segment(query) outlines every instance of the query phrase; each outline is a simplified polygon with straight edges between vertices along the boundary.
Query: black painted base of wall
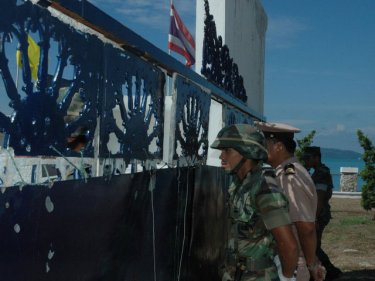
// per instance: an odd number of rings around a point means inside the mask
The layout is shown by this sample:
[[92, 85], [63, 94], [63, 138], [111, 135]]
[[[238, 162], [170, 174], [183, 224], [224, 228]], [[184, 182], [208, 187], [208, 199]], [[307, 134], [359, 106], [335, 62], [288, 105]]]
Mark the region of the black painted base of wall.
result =
[[83, 181], [72, 181], [56, 182], [52, 187], [38, 186], [10, 187], [0, 194], [0, 281], [71, 281], [106, 280], [110, 281], [123, 280], [159, 280], [219, 280], [218, 270], [225, 256], [226, 238], [226, 189], [228, 185], [228, 179], [219, 168], [204, 166], [193, 168], [165, 169], [130, 175], [114, 176], [110, 178], [90, 178], [87, 183]]

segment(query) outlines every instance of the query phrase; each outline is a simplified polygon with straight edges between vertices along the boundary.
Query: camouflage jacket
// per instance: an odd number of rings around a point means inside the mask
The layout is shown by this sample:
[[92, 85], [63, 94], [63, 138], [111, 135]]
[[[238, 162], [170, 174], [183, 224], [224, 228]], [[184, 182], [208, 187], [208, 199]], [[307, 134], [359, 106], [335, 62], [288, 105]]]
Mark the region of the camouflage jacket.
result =
[[[269, 171], [264, 171], [259, 165], [255, 170], [248, 173], [246, 177], [242, 182], [236, 178], [229, 189], [230, 199], [230, 210], [231, 228], [229, 240], [229, 250], [230, 254], [237, 257], [253, 259], [255, 261], [268, 258], [272, 260], [275, 254], [275, 248], [276, 244], [270, 230], [276, 227], [291, 224], [288, 212], [288, 203], [287, 199], [280, 189], [277, 187], [273, 171], [271, 176]], [[277, 278], [277, 274], [271, 278]]]

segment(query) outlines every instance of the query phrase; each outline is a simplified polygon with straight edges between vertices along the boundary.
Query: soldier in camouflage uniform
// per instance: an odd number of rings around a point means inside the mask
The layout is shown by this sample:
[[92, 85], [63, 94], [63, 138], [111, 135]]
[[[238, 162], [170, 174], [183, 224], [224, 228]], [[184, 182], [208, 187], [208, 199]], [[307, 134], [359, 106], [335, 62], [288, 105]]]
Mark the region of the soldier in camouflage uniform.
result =
[[341, 270], [335, 267], [330, 261], [328, 256], [321, 247], [321, 240], [324, 229], [328, 224], [331, 218], [331, 215], [329, 201], [332, 195], [333, 185], [331, 173], [329, 168], [321, 162], [321, 156], [320, 147], [314, 146], [304, 148], [303, 162], [309, 171], [312, 167], [314, 171], [311, 176], [315, 185], [317, 191], [318, 199], [316, 218], [317, 246], [317, 256], [327, 271], [326, 280], [333, 280], [342, 274]]
[[[228, 260], [225, 267], [222, 280], [261, 281], [292, 280], [297, 263], [297, 243], [292, 232], [290, 219], [288, 213], [288, 202], [286, 198], [276, 185], [273, 170], [262, 170], [263, 161], [267, 159], [267, 153], [263, 134], [252, 126], [243, 124], [226, 126], [219, 132], [216, 139], [210, 147], [221, 150], [221, 164], [225, 171], [234, 176], [234, 180], [229, 189], [230, 199], [230, 226], [228, 246]], [[277, 248], [282, 267], [278, 271], [273, 261]]]

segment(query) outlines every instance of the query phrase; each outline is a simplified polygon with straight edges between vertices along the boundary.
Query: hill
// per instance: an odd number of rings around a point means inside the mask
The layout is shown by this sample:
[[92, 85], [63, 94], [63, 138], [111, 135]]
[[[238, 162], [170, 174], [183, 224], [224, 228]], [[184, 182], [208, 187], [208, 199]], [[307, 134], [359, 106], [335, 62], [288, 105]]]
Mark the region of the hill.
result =
[[321, 153], [324, 157], [328, 158], [345, 159], [357, 159], [362, 157], [362, 154], [354, 151], [349, 150], [345, 150], [329, 148], [321, 148]]

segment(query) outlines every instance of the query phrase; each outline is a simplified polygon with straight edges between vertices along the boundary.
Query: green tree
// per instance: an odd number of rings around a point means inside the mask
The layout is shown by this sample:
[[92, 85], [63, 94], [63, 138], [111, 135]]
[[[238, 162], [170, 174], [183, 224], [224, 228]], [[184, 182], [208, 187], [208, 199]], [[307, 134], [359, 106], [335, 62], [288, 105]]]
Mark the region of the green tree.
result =
[[304, 152], [306, 147], [311, 146], [314, 137], [316, 133], [315, 129], [314, 131], [313, 129], [310, 133], [303, 138], [299, 140], [297, 138], [297, 148], [295, 152], [296, 157], [298, 158], [301, 163], [302, 161], [302, 156]]
[[[364, 169], [360, 173], [360, 175], [364, 182], [365, 182], [361, 189], [362, 191], [362, 198], [361, 203], [362, 207], [366, 210], [370, 210], [371, 208], [375, 208], [375, 148], [370, 139], [366, 136], [364, 134], [361, 130], [357, 130], [357, 134], [359, 142], [361, 146], [364, 150], [364, 154], [362, 156], [363, 161], [364, 159], [365, 165]], [[375, 220], [375, 215], [374, 218]]]

